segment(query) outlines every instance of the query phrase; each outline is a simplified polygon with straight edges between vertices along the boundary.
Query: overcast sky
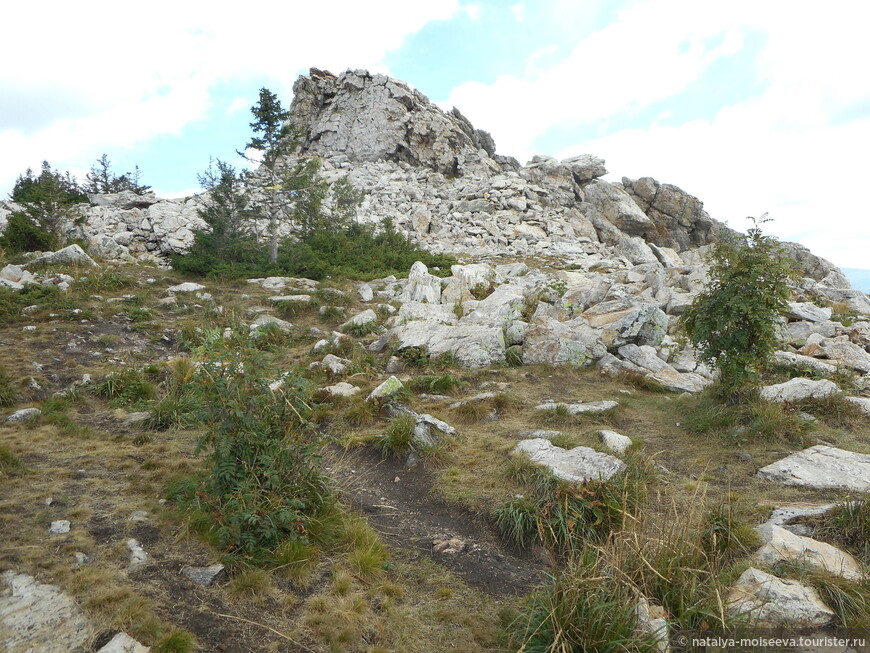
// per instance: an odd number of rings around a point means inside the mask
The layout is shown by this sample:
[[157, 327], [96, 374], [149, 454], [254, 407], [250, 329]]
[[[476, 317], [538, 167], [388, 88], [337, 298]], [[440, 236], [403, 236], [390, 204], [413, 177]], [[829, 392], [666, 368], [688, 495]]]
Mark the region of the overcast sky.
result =
[[870, 268], [870, 209], [860, 190], [870, 177], [870, 37], [870, 3], [860, 0], [820, 2], [766, 0], [715, 2], [700, 0], [545, 0], [539, 1], [453, 0], [296, 3], [260, 0], [230, 4], [179, 0], [143, 3], [43, 1], [5, 6], [0, 56], [0, 194], [7, 195], [18, 174], [46, 159], [55, 167], [81, 175], [105, 152], [121, 173], [139, 164], [144, 181], [166, 196], [196, 191], [196, 176], [213, 156], [240, 163], [233, 153], [249, 139], [250, 110], [262, 85], [271, 88], [289, 106], [293, 81], [312, 66], [337, 72], [362, 67], [407, 81], [445, 108], [456, 105], [476, 126], [492, 132], [499, 152], [525, 161], [537, 152], [561, 157], [590, 152], [606, 159], [610, 180], [648, 176], [677, 185], [702, 199], [711, 215], [743, 231], [746, 216], [769, 213], [768, 231], [783, 239], [799, 241], [842, 267]]

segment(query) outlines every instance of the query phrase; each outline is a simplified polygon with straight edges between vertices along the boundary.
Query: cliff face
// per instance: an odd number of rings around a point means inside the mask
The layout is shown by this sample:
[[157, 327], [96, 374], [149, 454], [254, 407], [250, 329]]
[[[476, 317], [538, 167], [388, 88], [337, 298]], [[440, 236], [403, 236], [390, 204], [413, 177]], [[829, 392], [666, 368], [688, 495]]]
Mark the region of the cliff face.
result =
[[293, 87], [294, 95], [292, 110], [294, 125], [305, 135], [301, 152], [321, 156], [342, 152], [356, 161], [375, 161], [380, 159], [428, 167], [445, 174], [460, 175], [467, 160], [475, 157], [481, 149], [491, 156], [495, 154], [495, 144], [488, 133], [473, 128], [470, 122], [455, 109], [450, 113], [443, 113], [421, 93], [402, 82], [383, 76], [357, 70], [343, 73], [337, 77], [320, 71], [299, 78]]

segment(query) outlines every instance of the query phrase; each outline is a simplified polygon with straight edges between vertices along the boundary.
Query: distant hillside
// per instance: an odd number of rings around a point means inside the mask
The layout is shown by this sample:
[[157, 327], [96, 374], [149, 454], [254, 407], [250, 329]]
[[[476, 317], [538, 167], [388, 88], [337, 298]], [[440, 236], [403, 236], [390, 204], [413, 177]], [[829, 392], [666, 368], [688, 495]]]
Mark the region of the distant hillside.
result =
[[870, 270], [866, 269], [840, 268], [855, 289], [868, 293], [870, 293]]

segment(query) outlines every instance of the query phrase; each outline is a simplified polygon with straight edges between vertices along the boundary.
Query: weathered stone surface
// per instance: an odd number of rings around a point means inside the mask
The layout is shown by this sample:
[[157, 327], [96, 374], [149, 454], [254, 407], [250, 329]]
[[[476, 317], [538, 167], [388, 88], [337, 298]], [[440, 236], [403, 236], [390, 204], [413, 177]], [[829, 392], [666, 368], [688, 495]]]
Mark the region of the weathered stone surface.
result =
[[828, 307], [820, 307], [810, 302], [789, 302], [788, 304], [790, 311], [790, 317], [797, 320], [803, 320], [811, 322], [820, 322], [830, 320], [832, 313], [832, 309]]
[[210, 586], [219, 580], [224, 574], [224, 566], [220, 564], [217, 564], [205, 567], [196, 567], [186, 566], [182, 568], [182, 573], [197, 584], [205, 587]]
[[6, 422], [9, 423], [18, 423], [31, 421], [39, 417], [43, 413], [39, 408], [31, 407], [32, 408], [21, 409], [17, 410], [7, 417]]
[[121, 632], [116, 635], [104, 646], [99, 649], [96, 653], [148, 653], [152, 649], [143, 645], [125, 633]]
[[91, 629], [88, 621], [72, 598], [55, 586], [40, 583], [30, 576], [9, 570], [0, 575], [0, 644], [7, 651], [30, 651], [44, 653], [66, 653], [79, 650], [83, 651], [91, 635]]
[[370, 308], [355, 315], [340, 326], [345, 329], [350, 327], [359, 326], [366, 326], [375, 323], [377, 323], [378, 319], [377, 313]]
[[345, 373], [352, 362], [348, 359], [341, 358], [332, 354], [327, 354], [323, 359], [320, 364], [321, 369], [325, 371], [332, 376], [339, 376]]
[[667, 617], [667, 613], [661, 606], [651, 605], [645, 597], [641, 597], [639, 600], [635, 609], [635, 613], [638, 630], [645, 634], [651, 635], [655, 641], [655, 650], [661, 653], [666, 653], [670, 651], [669, 638], [669, 627]]
[[374, 388], [365, 401], [379, 401], [383, 402], [392, 398], [405, 386], [395, 376], [391, 376], [375, 388]]
[[602, 217], [614, 226], [626, 234], [636, 236], [641, 236], [653, 227], [653, 223], [625, 191], [610, 183], [600, 180], [595, 180], [584, 187], [586, 201], [591, 205], [597, 217]]
[[836, 372], [837, 368], [836, 366], [818, 359], [800, 354], [796, 354], [791, 352], [778, 351], [774, 353], [774, 360], [784, 365], [797, 369], [808, 369], [825, 374], [830, 374]]
[[599, 337], [599, 333], [590, 327], [584, 318], [579, 318], [563, 323], [551, 317], [541, 317], [535, 319], [525, 332], [523, 339], [523, 364], [569, 365], [576, 367], [588, 366], [607, 352]]
[[207, 287], [201, 284], [190, 282], [183, 282], [183, 283], [167, 288], [166, 292], [171, 294], [180, 293], [195, 292], [205, 290]]
[[69, 533], [71, 524], [69, 520], [58, 520], [51, 522], [49, 529], [49, 534], [64, 534]]
[[576, 447], [570, 450], [566, 450], [551, 443], [549, 439], [539, 438], [522, 440], [512, 451], [512, 455], [525, 454], [531, 461], [549, 468], [554, 475], [565, 480], [573, 482], [584, 482], [592, 480], [606, 480], [626, 469], [625, 463], [613, 456], [601, 453], [587, 447]]
[[826, 380], [820, 380], [816, 381], [804, 378], [793, 378], [786, 382], [763, 387], [760, 394], [761, 398], [770, 401], [781, 402], [796, 402], [812, 398], [821, 399], [831, 396], [840, 391], [834, 382]]
[[323, 390], [332, 396], [345, 397], [350, 397], [358, 394], [362, 389], [346, 382], [340, 382], [334, 385], [324, 387]]
[[851, 580], [859, 581], [865, 578], [859, 564], [852, 556], [829, 544], [811, 538], [797, 535], [777, 525], [769, 525], [764, 533], [768, 541], [753, 555], [756, 559], [771, 567], [783, 562], [805, 564]]
[[27, 267], [34, 267], [42, 265], [85, 265], [95, 267], [100, 267], [77, 243], [63, 248], [57, 251], [44, 254], [33, 259], [27, 263]]
[[550, 402], [535, 406], [534, 410], [553, 410], [562, 407], [571, 415], [602, 413], [617, 407], [619, 405], [617, 401], [604, 400], [594, 402], [574, 403]]
[[452, 326], [426, 320], [416, 320], [391, 330], [390, 336], [396, 338], [398, 349], [417, 347], [427, 350], [430, 356], [439, 356], [451, 353], [462, 366], [474, 368], [484, 367], [504, 361], [506, 348], [502, 329], [498, 328], [469, 324]]
[[268, 325], [273, 325], [281, 330], [288, 333], [293, 326], [291, 323], [271, 315], [264, 315], [266, 314], [258, 316], [250, 326], [250, 330], [254, 331], [259, 328]]
[[610, 450], [618, 454], [624, 453], [632, 444], [631, 438], [610, 430], [600, 430], [598, 433], [602, 443]]
[[789, 486], [803, 486], [821, 489], [831, 488], [862, 492], [870, 491], [870, 455], [854, 453], [825, 445], [817, 445], [791, 455], [760, 469], [757, 475], [761, 478]]
[[149, 557], [147, 553], [136, 539], [131, 538], [126, 541], [126, 545], [130, 553], [129, 571], [135, 571], [143, 567], [148, 563]]
[[821, 342], [821, 352], [828, 358], [845, 366], [856, 370], [863, 373], [870, 373], [870, 354], [861, 347], [849, 341], [848, 336], [840, 336], [826, 339]]
[[726, 609], [728, 615], [734, 618], [745, 620], [748, 624], [760, 628], [791, 627], [796, 628], [819, 627], [829, 624], [835, 617], [835, 613], [823, 603], [814, 589], [803, 585], [796, 581], [780, 579], [756, 568], [749, 568], [743, 573], [735, 584], [729, 591]]
[[851, 402], [858, 406], [864, 413], [870, 416], [870, 398], [862, 397], [845, 397], [846, 400]]

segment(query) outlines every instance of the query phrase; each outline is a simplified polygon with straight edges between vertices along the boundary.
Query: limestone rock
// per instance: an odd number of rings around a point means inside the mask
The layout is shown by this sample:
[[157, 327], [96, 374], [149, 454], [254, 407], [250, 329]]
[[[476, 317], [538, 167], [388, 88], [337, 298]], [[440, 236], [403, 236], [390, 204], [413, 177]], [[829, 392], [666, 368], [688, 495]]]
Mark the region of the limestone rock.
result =
[[790, 316], [797, 320], [803, 320], [811, 322], [820, 322], [830, 320], [832, 313], [832, 309], [820, 307], [810, 302], [789, 302]]
[[841, 489], [859, 492], [870, 492], [870, 455], [854, 453], [825, 445], [816, 445], [791, 455], [760, 469], [757, 475], [761, 478], [789, 486], [802, 486], [820, 489]]
[[271, 315], [260, 315], [250, 326], [251, 332], [255, 331], [259, 328], [268, 325], [273, 325], [282, 331], [289, 332], [293, 326], [291, 323]]
[[340, 326], [344, 329], [355, 327], [361, 327], [377, 323], [378, 317], [374, 310], [370, 309], [367, 309], [355, 315]]
[[613, 456], [601, 453], [587, 447], [577, 447], [567, 450], [552, 444], [550, 440], [539, 438], [520, 441], [512, 451], [511, 455], [525, 454], [531, 461], [549, 468], [554, 475], [567, 481], [583, 483], [592, 480], [605, 481], [626, 469], [625, 463]]
[[99, 266], [78, 244], [74, 244], [61, 249], [57, 251], [44, 254], [33, 259], [27, 263], [27, 267], [33, 267], [41, 265], [85, 265], [98, 268]]
[[583, 317], [562, 323], [552, 317], [539, 317], [525, 331], [523, 338], [523, 362], [528, 365], [533, 364], [566, 365], [578, 367], [588, 366], [606, 353], [606, 348], [600, 340], [598, 332], [591, 328]]
[[632, 444], [631, 438], [610, 430], [600, 430], [598, 433], [602, 443], [610, 450], [617, 454], [623, 454]]
[[152, 649], [143, 645], [125, 633], [121, 632], [116, 635], [104, 646], [99, 649], [96, 653], [148, 653]]
[[625, 191], [610, 183], [600, 180], [595, 180], [584, 187], [585, 198], [595, 212], [596, 217], [601, 217], [621, 231], [630, 236], [640, 236], [653, 228], [653, 223]]
[[571, 415], [590, 414], [602, 413], [611, 410], [619, 405], [618, 402], [610, 400], [594, 401], [596, 402], [574, 403], [550, 402], [535, 406], [534, 410], [553, 410], [562, 407]]
[[870, 417], [870, 398], [862, 397], [845, 397], [846, 400], [856, 405], [866, 414]]
[[323, 390], [332, 396], [343, 397], [351, 397], [359, 393], [361, 389], [349, 383], [344, 382], [340, 382], [334, 385], [324, 387]]
[[808, 369], [825, 374], [831, 374], [837, 371], [836, 366], [818, 359], [808, 356], [797, 354], [790, 352], [778, 351], [774, 353], [774, 360], [780, 363], [796, 369]]
[[635, 613], [638, 630], [645, 634], [652, 635], [656, 642], [654, 649], [660, 653], [666, 653], [670, 651], [669, 638], [669, 628], [666, 611], [660, 606], [655, 605], [651, 605], [645, 597], [641, 597], [639, 600], [635, 609]]
[[38, 408], [32, 407], [33, 408], [19, 409], [8, 416], [6, 420], [7, 423], [19, 423], [32, 421], [42, 415], [42, 411]]
[[42, 653], [67, 653], [78, 650], [83, 650], [91, 636], [91, 629], [88, 621], [72, 598], [53, 585], [39, 583], [33, 577], [9, 570], [0, 574], [0, 644], [7, 651], [38, 651]]
[[332, 376], [339, 376], [345, 373], [353, 362], [348, 359], [341, 358], [331, 354], [327, 354], [320, 363], [320, 367]]
[[766, 544], [754, 554], [755, 558], [767, 565], [772, 567], [782, 562], [802, 563], [851, 580], [859, 581], [865, 578], [859, 564], [852, 556], [829, 544], [811, 538], [797, 535], [777, 525], [770, 525], [766, 533], [768, 540]]
[[64, 534], [69, 533], [70, 529], [70, 521], [66, 520], [56, 520], [51, 523], [49, 530], [49, 534]]
[[374, 389], [372, 391], [366, 399], [366, 401], [378, 401], [382, 402], [393, 398], [404, 386], [395, 376], [391, 376]]
[[820, 399], [827, 398], [839, 392], [837, 385], [831, 381], [825, 380], [816, 381], [804, 378], [793, 378], [786, 382], [763, 387], [760, 394], [761, 398], [770, 401], [781, 402], [797, 402], [811, 398]]
[[201, 586], [207, 587], [212, 585], [224, 575], [224, 566], [220, 564], [216, 564], [205, 567], [195, 567], [187, 566], [182, 568], [182, 573], [189, 578], [195, 583]]
[[870, 373], [870, 354], [861, 347], [849, 341], [848, 336], [837, 337], [824, 339], [821, 344], [821, 352], [828, 358], [863, 373]]
[[749, 567], [740, 577], [728, 594], [726, 611], [729, 616], [743, 620], [758, 628], [790, 627], [797, 628], [818, 627], [828, 625], [835, 617], [835, 613], [823, 603], [814, 589], [803, 585], [797, 581], [780, 579], [756, 568]]
[[171, 294], [182, 293], [196, 292], [205, 290], [207, 287], [201, 284], [190, 282], [183, 282], [183, 283], [167, 288], [166, 292]]
[[147, 553], [136, 539], [131, 538], [126, 541], [126, 545], [130, 553], [129, 571], [136, 571], [147, 564], [149, 557]]

